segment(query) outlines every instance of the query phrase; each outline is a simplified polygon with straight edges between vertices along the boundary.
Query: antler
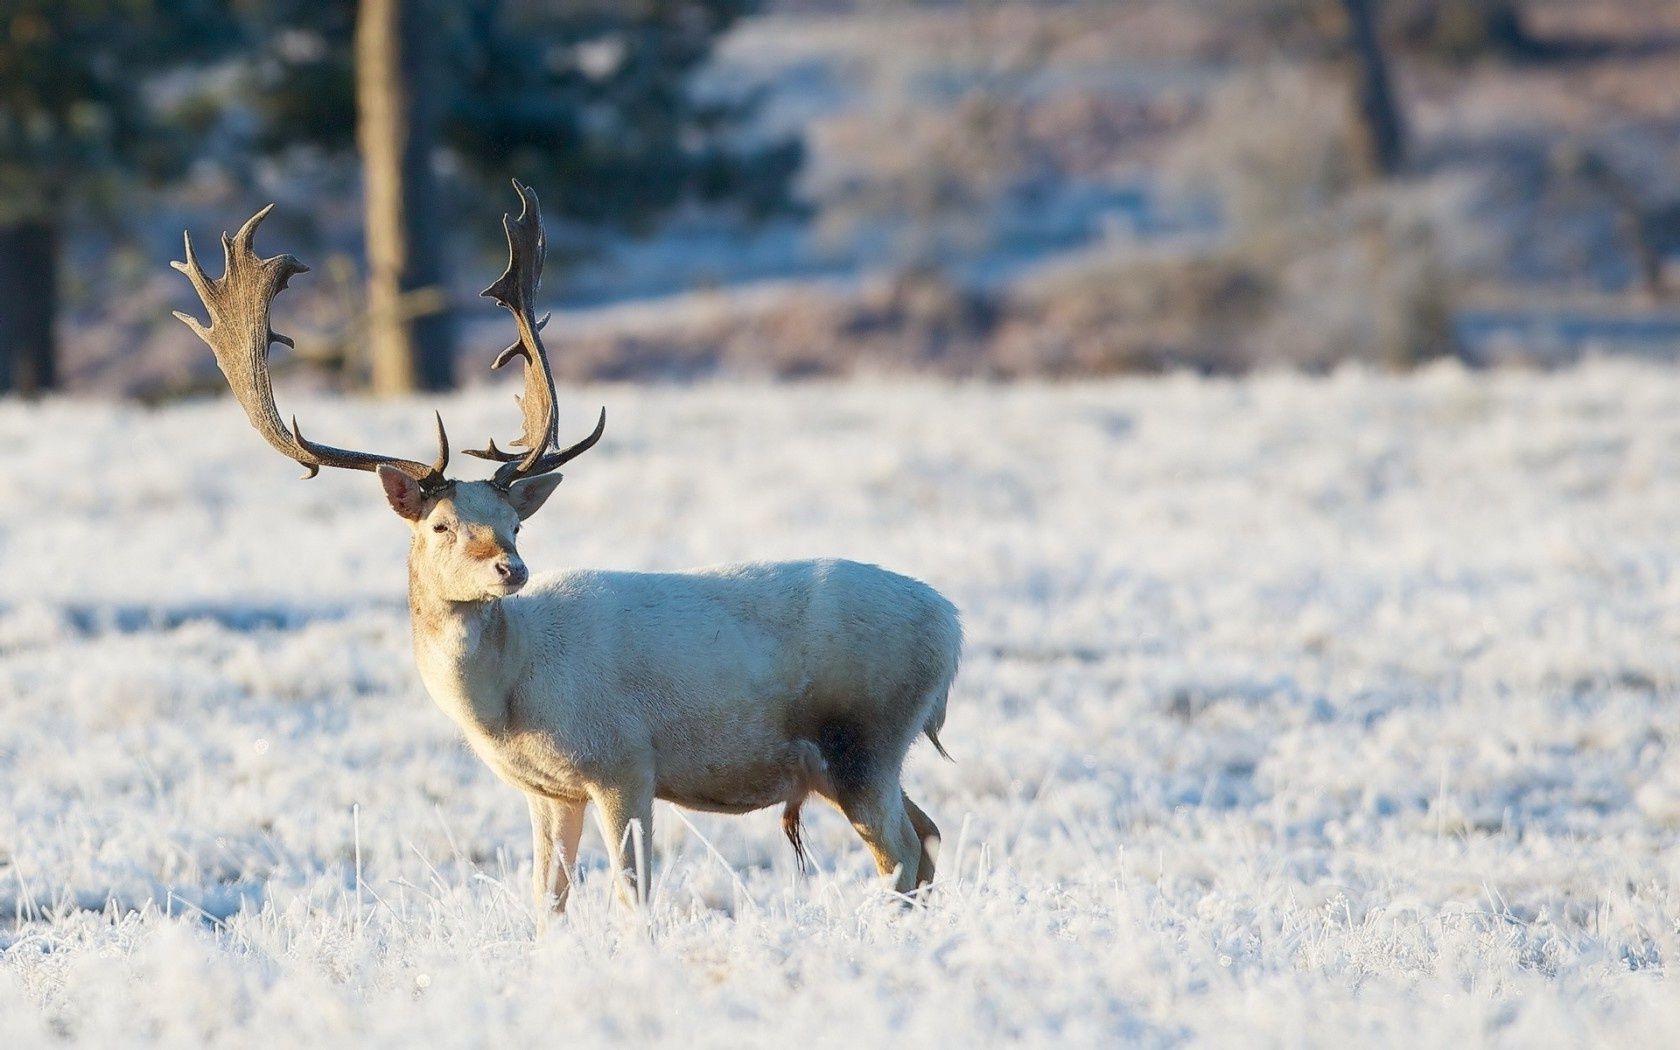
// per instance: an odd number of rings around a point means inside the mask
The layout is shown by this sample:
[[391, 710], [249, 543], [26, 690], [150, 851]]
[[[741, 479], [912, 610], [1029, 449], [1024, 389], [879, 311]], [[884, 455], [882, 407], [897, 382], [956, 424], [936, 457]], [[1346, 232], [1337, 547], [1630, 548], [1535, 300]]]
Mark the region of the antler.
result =
[[275, 341], [291, 347], [294, 341], [269, 327], [272, 301], [294, 276], [310, 269], [289, 254], [264, 259], [256, 256], [252, 246], [255, 231], [273, 208], [272, 204], [253, 215], [232, 238], [223, 232], [224, 275], [210, 280], [197, 259], [190, 235], [184, 235], [186, 261], [170, 264], [188, 277], [209, 313], [209, 328], [182, 311], [173, 313], [211, 347], [220, 368], [255, 429], [278, 451], [306, 467], [311, 478], [324, 466], [370, 471], [387, 464], [431, 488], [442, 486], [449, 453], [441, 415], [437, 414], [438, 459], [432, 464], [338, 448], [313, 442], [303, 436], [294, 417], [288, 430], [274, 404], [268, 361], [269, 345]]
[[532, 305], [541, 277], [546, 248], [537, 196], [530, 188], [514, 180], [513, 185], [523, 204], [517, 220], [504, 213], [503, 222], [509, 246], [509, 261], [506, 271], [481, 294], [498, 302], [513, 314], [520, 338], [498, 355], [491, 367], [497, 370], [516, 358], [524, 360], [524, 393], [517, 398], [523, 414], [523, 433], [509, 445], [527, 450], [523, 452], [503, 451], [491, 440], [484, 450], [463, 450], [469, 455], [502, 463], [491, 482], [505, 489], [520, 478], [549, 473], [594, 446], [604, 433], [605, 411], [604, 407], [593, 433], [565, 449], [556, 449], [558, 435], [553, 378], [547, 355], [539, 334], [549, 319], [535, 320]]

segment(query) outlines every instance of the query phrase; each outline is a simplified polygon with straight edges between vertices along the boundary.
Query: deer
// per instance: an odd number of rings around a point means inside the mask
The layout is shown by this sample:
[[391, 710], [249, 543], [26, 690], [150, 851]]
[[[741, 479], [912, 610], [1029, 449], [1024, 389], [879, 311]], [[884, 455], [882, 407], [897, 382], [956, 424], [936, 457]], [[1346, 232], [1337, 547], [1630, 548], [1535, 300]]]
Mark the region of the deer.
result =
[[802, 837], [801, 808], [812, 794], [837, 807], [869, 850], [880, 875], [907, 904], [921, 900], [934, 878], [939, 829], [901, 786], [906, 755], [921, 736], [949, 760], [939, 736], [963, 644], [958, 609], [928, 584], [876, 566], [838, 559], [734, 564], [673, 573], [572, 569], [532, 578], [515, 545], [522, 524], [546, 504], [563, 478], [558, 469], [594, 447], [605, 433], [605, 407], [591, 434], [560, 448], [554, 378], [534, 307], [546, 251], [537, 194], [514, 179], [521, 213], [502, 217], [510, 257], [505, 271], [482, 294], [511, 312], [518, 338], [491, 362], [494, 369], [522, 362], [521, 432], [504, 451], [493, 441], [466, 454], [497, 464], [485, 481], [448, 478], [449, 443], [440, 411], [435, 414], [437, 455], [432, 464], [320, 444], [281, 420], [267, 365], [271, 344], [295, 345], [271, 327], [272, 300], [308, 267], [289, 254], [258, 258], [253, 236], [274, 205], [259, 210], [231, 237], [222, 233], [223, 276], [209, 278], [185, 233], [185, 260], [171, 265], [187, 276], [210, 321], [174, 312], [207, 345], [253, 428], [277, 451], [305, 468], [305, 480], [326, 467], [374, 472], [391, 509], [409, 526], [408, 591], [414, 660], [426, 690], [491, 772], [526, 796], [533, 836], [533, 887], [538, 917], [565, 912], [588, 805], [593, 803], [619, 898], [639, 909], [652, 891], [651, 834], [655, 798], [690, 810], [740, 814], [778, 805], [801, 874], [811, 862]]

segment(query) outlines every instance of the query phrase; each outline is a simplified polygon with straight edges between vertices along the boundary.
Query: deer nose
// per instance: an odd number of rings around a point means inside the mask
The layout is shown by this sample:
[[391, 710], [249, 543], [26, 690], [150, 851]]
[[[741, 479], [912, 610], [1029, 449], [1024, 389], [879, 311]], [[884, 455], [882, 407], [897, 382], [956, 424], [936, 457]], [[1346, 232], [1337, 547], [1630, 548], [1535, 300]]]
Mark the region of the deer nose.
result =
[[528, 575], [526, 567], [521, 563], [504, 558], [495, 562], [495, 570], [500, 580], [505, 583], [516, 586], [522, 585], [526, 582]]

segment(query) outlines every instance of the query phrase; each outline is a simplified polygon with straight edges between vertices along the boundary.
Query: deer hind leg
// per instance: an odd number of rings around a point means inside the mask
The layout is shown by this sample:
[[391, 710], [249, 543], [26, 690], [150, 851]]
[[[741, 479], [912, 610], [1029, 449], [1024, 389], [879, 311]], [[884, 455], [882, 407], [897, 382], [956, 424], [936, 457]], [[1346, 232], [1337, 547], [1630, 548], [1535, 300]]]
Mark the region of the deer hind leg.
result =
[[920, 848], [916, 880], [917, 888], [931, 883], [934, 877], [937, 849], [941, 839], [940, 831], [933, 821], [908, 795], [903, 794], [903, 805], [906, 816], [918, 840]]
[[895, 891], [908, 895], [916, 889], [921, 855], [915, 832], [899, 799], [901, 793], [895, 787], [843, 793], [834, 800], [870, 851], [882, 876], [893, 878]]
[[908, 815], [898, 777], [900, 752], [895, 754], [878, 747], [866, 727], [847, 721], [831, 721], [818, 728], [817, 745], [825, 761], [828, 782], [823, 793], [837, 805], [870, 850], [882, 876], [893, 876], [896, 891], [908, 895], [916, 889], [922, 853], [918, 834]]

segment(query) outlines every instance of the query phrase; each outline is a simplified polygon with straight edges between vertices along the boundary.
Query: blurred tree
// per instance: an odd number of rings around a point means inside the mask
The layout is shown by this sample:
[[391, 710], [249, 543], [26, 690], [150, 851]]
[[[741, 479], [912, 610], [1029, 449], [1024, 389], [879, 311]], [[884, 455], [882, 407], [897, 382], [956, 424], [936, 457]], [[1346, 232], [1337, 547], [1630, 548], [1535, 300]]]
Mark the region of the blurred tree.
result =
[[[792, 206], [791, 185], [804, 154], [799, 141], [757, 139], [746, 130], [757, 97], [700, 97], [690, 85], [721, 34], [755, 6], [755, 0], [475, 0], [448, 4], [424, 0], [274, 0], [261, 9], [266, 50], [251, 84], [271, 150], [306, 143], [334, 150], [350, 149], [358, 130], [367, 174], [371, 325], [408, 324], [418, 311], [392, 305], [426, 284], [442, 284], [443, 199], [452, 194], [470, 218], [500, 213], [509, 201], [506, 179], [514, 175], [541, 188], [552, 236], [565, 237], [565, 220], [589, 229], [643, 230], [684, 202], [728, 205], [758, 217]], [[421, 341], [409, 340], [410, 367], [376, 365], [376, 387], [388, 392], [448, 376], [446, 322]], [[434, 189], [428, 185], [441, 163], [454, 176]], [[375, 348], [400, 345], [375, 334]], [[354, 50], [348, 27], [359, 22]]]
[[357, 136], [362, 163], [368, 280], [367, 327], [373, 391], [388, 395], [416, 389], [445, 390], [453, 384], [452, 319], [448, 309], [409, 310], [410, 298], [441, 286], [442, 262], [434, 160], [439, 114], [436, 0], [361, 0], [355, 33]]
[[1346, 22], [1348, 60], [1353, 96], [1353, 133], [1356, 156], [1370, 178], [1387, 178], [1398, 174], [1404, 160], [1406, 144], [1405, 123], [1396, 99], [1378, 25], [1378, 0], [1340, 0]]
[[[1458, 352], [1449, 284], [1436, 256], [1433, 232], [1426, 227], [1396, 223], [1387, 209], [1378, 209], [1364, 221], [1362, 230], [1373, 286], [1381, 291], [1371, 302], [1380, 359], [1391, 366], [1410, 367], [1429, 357]], [[1396, 179], [1404, 173], [1408, 147], [1406, 122], [1395, 90], [1384, 43], [1380, 17], [1384, 9], [1380, 0], [1340, 0], [1345, 19], [1347, 62], [1350, 76], [1353, 156], [1365, 182], [1378, 183]]]
[[210, 0], [7, 0], [0, 8], [0, 390], [35, 395], [55, 387], [57, 276], [65, 222], [72, 213], [110, 203], [121, 186], [136, 180], [157, 180], [180, 173], [191, 158], [195, 132], [206, 128], [205, 108], [214, 104], [169, 79], [186, 64], [225, 57], [234, 29], [225, 4]]

